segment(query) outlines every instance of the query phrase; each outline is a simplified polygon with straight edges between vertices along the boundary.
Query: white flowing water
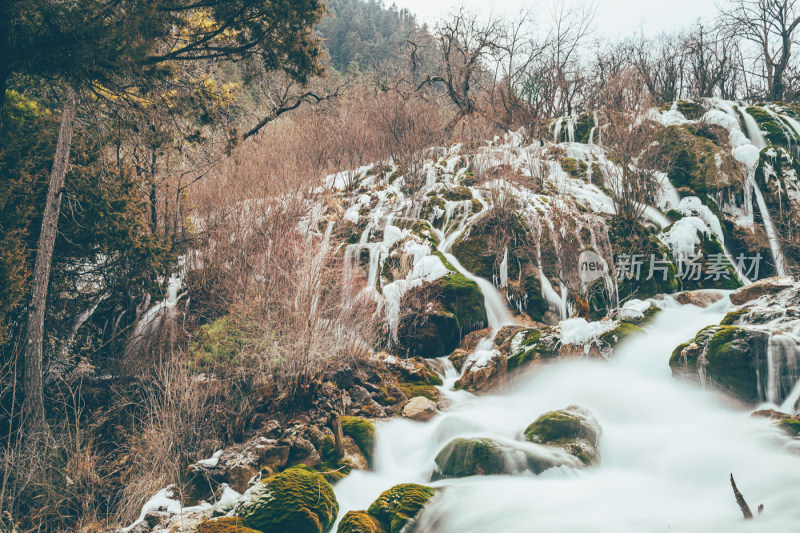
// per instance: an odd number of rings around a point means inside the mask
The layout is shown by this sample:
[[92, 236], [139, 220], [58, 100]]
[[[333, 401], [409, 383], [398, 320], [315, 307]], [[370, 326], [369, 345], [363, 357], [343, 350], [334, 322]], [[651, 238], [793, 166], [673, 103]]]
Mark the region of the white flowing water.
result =
[[[402, 482], [428, 483], [437, 452], [453, 438], [467, 435], [518, 440], [526, 426], [544, 412], [576, 404], [591, 410], [602, 427], [599, 465], [578, 471], [563, 466], [538, 475], [488, 476], [439, 481], [430, 485], [444, 488], [425, 509], [417, 523], [416, 533], [636, 532], [666, 532], [770, 532], [797, 531], [800, 526], [800, 456], [797, 445], [766, 420], [750, 417], [748, 413], [726, 403], [721, 395], [673, 378], [667, 363], [672, 350], [706, 325], [718, 323], [729, 307], [727, 298], [709, 308], [670, 306], [656, 316], [643, 335], [628, 339], [609, 361], [585, 359], [558, 361], [536, 368], [512, 384], [506, 394], [477, 397], [463, 391], [446, 392], [451, 407], [425, 424], [398, 419], [378, 424], [374, 472], [354, 472], [335, 486], [341, 515], [350, 510], [366, 509], [382, 491]], [[752, 509], [764, 503], [765, 513], [750, 521], [743, 520], [728, 482], [731, 472]], [[451, 365], [445, 372], [445, 389], [457, 377]]]
[[[761, 190], [755, 179], [756, 166], [748, 169], [748, 183], [747, 187], [751, 188], [756, 200], [763, 222], [770, 246], [772, 256], [775, 263], [776, 271], [778, 275], [787, 275], [786, 265], [781, 245], [781, 238], [774, 225]], [[741, 115], [744, 121], [748, 136], [752, 144], [760, 151], [767, 145], [766, 140], [756, 120], [750, 114], [745, 111], [741, 111]]]

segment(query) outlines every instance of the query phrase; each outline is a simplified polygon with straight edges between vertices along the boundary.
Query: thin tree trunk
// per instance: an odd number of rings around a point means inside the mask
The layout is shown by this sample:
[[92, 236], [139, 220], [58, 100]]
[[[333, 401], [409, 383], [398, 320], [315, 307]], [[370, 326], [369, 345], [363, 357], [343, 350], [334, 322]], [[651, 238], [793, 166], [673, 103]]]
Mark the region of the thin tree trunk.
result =
[[69, 86], [63, 107], [59, 132], [46, 200], [36, 255], [25, 341], [23, 415], [30, 430], [42, 429], [46, 426], [43, 396], [43, 335], [45, 314], [52, 259], [57, 233], [57, 225], [60, 212], [61, 196], [68, 164], [76, 111], [76, 93]]
[[732, 474], [731, 473], [730, 480], [731, 484], [735, 497], [736, 501], [740, 508], [740, 509], [743, 514], [744, 519], [752, 519], [753, 515], [745, 499], [737, 487]]

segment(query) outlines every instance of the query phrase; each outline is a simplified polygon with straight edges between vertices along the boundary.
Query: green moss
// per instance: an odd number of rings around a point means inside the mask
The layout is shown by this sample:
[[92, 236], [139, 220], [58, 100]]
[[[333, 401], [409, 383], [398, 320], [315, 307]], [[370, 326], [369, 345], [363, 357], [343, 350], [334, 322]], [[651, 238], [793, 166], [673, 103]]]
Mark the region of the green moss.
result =
[[778, 426], [782, 429], [788, 434], [793, 437], [797, 437], [800, 433], [800, 420], [796, 419], [788, 418], [782, 420], [778, 422]]
[[505, 448], [493, 440], [488, 438], [474, 439], [457, 438], [448, 443], [436, 456], [434, 470], [432, 476], [433, 481], [446, 478], [457, 478], [478, 475], [495, 475], [507, 473], [506, 456]]
[[712, 379], [717, 385], [733, 394], [748, 403], [755, 403], [759, 400], [758, 395], [758, 374], [756, 353], [766, 353], [766, 346], [758, 346], [765, 340], [753, 330], [732, 326], [720, 326], [708, 342], [706, 346], [706, 375]]
[[577, 118], [574, 128], [574, 138], [576, 142], [588, 144], [592, 128], [595, 126], [593, 113], [582, 113]]
[[677, 109], [689, 120], [697, 120], [701, 118], [703, 114], [703, 110], [701, 106], [698, 102], [691, 100], [679, 100], [676, 104]]
[[369, 506], [368, 513], [379, 520], [388, 533], [399, 533], [408, 522], [413, 519], [422, 508], [428, 503], [435, 493], [435, 489], [422, 485], [408, 483], [410, 484], [401, 484], [385, 491]]
[[351, 437], [364, 455], [367, 460], [370, 467], [372, 466], [375, 441], [375, 426], [371, 421], [364, 418], [351, 416], [342, 416], [340, 420], [344, 435]]
[[292, 467], [261, 482], [253, 492], [255, 497], [246, 504], [235, 509], [236, 515], [241, 519], [244, 526], [266, 533], [323, 533], [329, 531], [338, 513], [339, 508], [332, 486], [319, 474], [302, 468]]
[[426, 384], [420, 384], [398, 383], [398, 387], [408, 399], [419, 396], [422, 396], [431, 400], [431, 401], [438, 402], [440, 395], [439, 390], [434, 386]]
[[742, 316], [748, 314], [748, 310], [743, 309], [728, 312], [722, 320], [720, 324], [723, 325], [734, 325]]
[[575, 406], [571, 406], [563, 410], [549, 412], [542, 415], [535, 421], [527, 427], [524, 433], [527, 440], [539, 444], [560, 446], [566, 451], [580, 460], [587, 465], [595, 464], [599, 458], [596, 442], [599, 436], [599, 428], [595, 419], [589, 412]]
[[441, 291], [441, 302], [444, 309], [454, 315], [463, 334], [483, 327], [487, 321], [484, 297], [477, 283], [467, 278], [462, 274], [454, 272], [439, 280]]
[[229, 365], [239, 365], [239, 354], [244, 334], [236, 327], [230, 316], [225, 316], [209, 324], [202, 326], [195, 335], [195, 341], [191, 344], [188, 365], [193, 369], [200, 372], [211, 370], [215, 366], [220, 364]]
[[755, 119], [768, 142], [773, 145], [788, 146], [787, 134], [785, 129], [774, 117], [762, 108], [754, 106], [746, 107], [746, 112]]
[[665, 213], [666, 217], [672, 222], [676, 222], [681, 219], [684, 218], [684, 215], [674, 209], [671, 209]]
[[385, 533], [385, 530], [378, 519], [363, 511], [349, 511], [342, 519], [338, 526], [337, 533]]
[[571, 158], [564, 158], [559, 161], [562, 170], [574, 178], [586, 180], [587, 178], [588, 165], [584, 161]]
[[632, 335], [645, 332], [642, 328], [635, 324], [628, 322], [621, 322], [617, 327], [601, 335], [601, 339], [612, 346], [616, 346]]
[[236, 517], [219, 517], [202, 522], [197, 529], [198, 533], [260, 533], [259, 531], [243, 526], [240, 518]]
[[696, 364], [696, 360], [692, 360], [691, 364], [690, 366], [689, 361], [681, 361], [682, 353], [685, 348], [689, 346], [689, 343], [682, 343], [675, 348], [672, 353], [669, 360], [669, 366], [674, 370], [683, 366], [685, 366], [688, 371], [694, 372]]
[[543, 414], [527, 427], [524, 433], [527, 439], [532, 442], [542, 444], [564, 444], [574, 439], [585, 439], [595, 442], [598, 436], [594, 428], [574, 412], [569, 410], [560, 410]]
[[459, 201], [472, 200], [473, 196], [471, 190], [467, 187], [463, 186], [459, 186], [451, 189], [446, 189], [441, 195], [445, 200], [452, 201]]

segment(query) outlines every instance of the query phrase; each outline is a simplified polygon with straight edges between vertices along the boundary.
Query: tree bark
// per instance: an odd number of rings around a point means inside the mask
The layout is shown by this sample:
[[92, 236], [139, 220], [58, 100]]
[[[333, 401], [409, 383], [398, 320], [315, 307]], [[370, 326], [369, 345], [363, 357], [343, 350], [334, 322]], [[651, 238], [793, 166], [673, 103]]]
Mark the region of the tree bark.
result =
[[57, 225], [60, 212], [61, 196], [68, 164], [73, 133], [77, 98], [73, 89], [68, 87], [61, 118], [53, 165], [51, 173], [36, 254], [25, 342], [24, 367], [24, 398], [22, 411], [27, 429], [34, 431], [44, 428], [46, 424], [44, 409], [43, 390], [43, 337], [45, 314], [52, 259], [57, 233]]
[[[732, 474], [731, 473], [730, 480], [731, 484], [737, 504], [739, 505], [740, 509], [743, 514], [744, 519], [752, 519], [753, 515], [745, 499], [737, 487]], [[758, 509], [761, 510], [762, 506]]]

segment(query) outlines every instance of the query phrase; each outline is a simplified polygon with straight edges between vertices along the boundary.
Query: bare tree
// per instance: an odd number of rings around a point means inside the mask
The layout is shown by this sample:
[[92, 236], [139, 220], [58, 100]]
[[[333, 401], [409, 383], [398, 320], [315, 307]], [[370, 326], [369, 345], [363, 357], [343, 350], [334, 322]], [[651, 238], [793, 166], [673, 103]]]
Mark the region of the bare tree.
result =
[[766, 80], [769, 100], [783, 101], [785, 90], [785, 75], [790, 63], [794, 33], [800, 23], [800, 9], [797, 0], [733, 0], [728, 8], [722, 11], [722, 24], [731, 33], [740, 37], [759, 48], [760, 58], [763, 62], [764, 76]]
[[687, 71], [687, 83], [691, 97], [709, 97], [714, 96], [716, 91], [722, 92], [722, 88], [732, 76], [734, 55], [736, 50], [736, 42], [721, 31], [710, 30], [700, 24], [685, 37], [682, 44], [685, 54]]
[[484, 22], [480, 20], [476, 14], [470, 13], [463, 8], [453, 13], [439, 24], [435, 31], [441, 54], [443, 72], [436, 75], [430, 75], [419, 85], [418, 89], [435, 84], [442, 84], [458, 112], [451, 125], [455, 125], [463, 117], [471, 115], [477, 108], [475, 97], [476, 89], [486, 71], [486, 63], [500, 46], [503, 33], [503, 26], [500, 19], [490, 18]]

